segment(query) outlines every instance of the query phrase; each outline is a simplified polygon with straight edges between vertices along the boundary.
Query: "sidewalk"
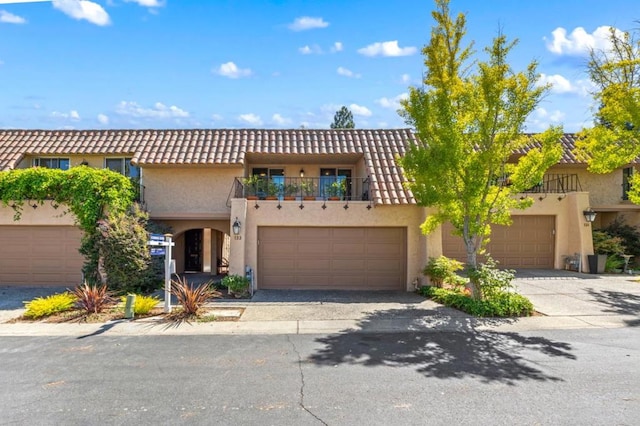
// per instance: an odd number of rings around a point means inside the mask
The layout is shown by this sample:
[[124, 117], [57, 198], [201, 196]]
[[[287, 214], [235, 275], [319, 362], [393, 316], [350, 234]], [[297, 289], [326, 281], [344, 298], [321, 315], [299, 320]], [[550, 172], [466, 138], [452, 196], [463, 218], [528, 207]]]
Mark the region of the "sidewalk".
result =
[[201, 322], [164, 322], [160, 319], [120, 320], [102, 324], [3, 323], [8, 319], [18, 317], [23, 310], [15, 308], [16, 302], [0, 304], [0, 336], [69, 336], [86, 337], [94, 335], [135, 335], [296, 334], [327, 334], [345, 332], [401, 332], [405, 331], [426, 332], [490, 330], [505, 332], [531, 331], [549, 329], [611, 328], [640, 325], [640, 283], [630, 276], [604, 276], [580, 274], [563, 271], [520, 271], [515, 282], [520, 293], [531, 299], [540, 316], [510, 319], [479, 319], [453, 309], [447, 308], [412, 293], [258, 291], [251, 301], [223, 301], [210, 304], [214, 307], [234, 308], [245, 309], [238, 321]]

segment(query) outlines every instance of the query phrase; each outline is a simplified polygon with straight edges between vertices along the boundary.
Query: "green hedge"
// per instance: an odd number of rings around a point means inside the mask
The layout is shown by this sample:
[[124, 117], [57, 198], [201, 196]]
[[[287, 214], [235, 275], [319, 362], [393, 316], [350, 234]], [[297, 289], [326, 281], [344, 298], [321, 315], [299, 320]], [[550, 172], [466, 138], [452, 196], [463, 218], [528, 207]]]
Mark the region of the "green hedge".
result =
[[472, 315], [480, 317], [512, 317], [529, 316], [533, 314], [533, 304], [525, 297], [516, 293], [504, 292], [496, 293], [489, 298], [478, 300], [473, 299], [462, 292], [429, 286], [420, 287], [419, 293], [443, 305], [455, 308]]

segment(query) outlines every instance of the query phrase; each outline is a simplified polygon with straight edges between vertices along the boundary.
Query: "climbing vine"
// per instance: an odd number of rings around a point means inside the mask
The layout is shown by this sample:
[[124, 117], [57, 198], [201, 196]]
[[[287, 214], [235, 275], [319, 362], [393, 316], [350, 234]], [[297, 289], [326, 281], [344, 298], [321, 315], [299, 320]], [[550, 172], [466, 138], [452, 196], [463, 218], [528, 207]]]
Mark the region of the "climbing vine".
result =
[[26, 202], [33, 206], [43, 205], [48, 201], [56, 208], [60, 207], [62, 214], [70, 212], [74, 215], [78, 225], [84, 232], [80, 249], [86, 260], [83, 269], [85, 279], [91, 283], [95, 283], [105, 280], [100, 271], [100, 252], [101, 234], [99, 226], [110, 214], [124, 214], [132, 206], [135, 194], [131, 181], [127, 177], [107, 169], [94, 169], [83, 165], [64, 171], [56, 169], [38, 168], [20, 169], [0, 172], [0, 203], [14, 209], [14, 220], [20, 220]]
[[104, 217], [107, 211], [116, 213], [125, 211], [131, 206], [135, 194], [133, 186], [128, 178], [120, 174], [107, 169], [95, 169], [83, 166], [78, 166], [65, 171], [56, 169], [36, 168], [20, 169], [0, 172], [0, 200], [4, 206], [11, 206], [14, 210], [14, 220], [19, 220], [23, 211], [24, 205], [27, 199], [42, 206], [45, 202], [50, 202], [55, 206], [61, 206], [74, 215], [81, 229], [86, 232], [92, 232], [95, 228], [98, 221]]

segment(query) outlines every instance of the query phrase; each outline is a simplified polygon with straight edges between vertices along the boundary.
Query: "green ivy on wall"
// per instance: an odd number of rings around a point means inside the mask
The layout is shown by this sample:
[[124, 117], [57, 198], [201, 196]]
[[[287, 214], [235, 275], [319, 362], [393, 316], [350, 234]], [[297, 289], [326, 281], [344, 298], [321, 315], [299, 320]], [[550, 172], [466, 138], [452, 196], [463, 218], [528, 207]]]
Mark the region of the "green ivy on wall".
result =
[[107, 210], [114, 213], [126, 211], [132, 204], [135, 194], [134, 189], [129, 179], [119, 173], [106, 169], [96, 169], [84, 166], [78, 166], [65, 171], [38, 167], [0, 172], [0, 200], [4, 206], [11, 206], [14, 210], [14, 220], [20, 220], [25, 202], [31, 200], [41, 205], [46, 201], [50, 201], [54, 205], [65, 206], [75, 217], [81, 229], [86, 232], [91, 233], [96, 227], [97, 222], [105, 216]]

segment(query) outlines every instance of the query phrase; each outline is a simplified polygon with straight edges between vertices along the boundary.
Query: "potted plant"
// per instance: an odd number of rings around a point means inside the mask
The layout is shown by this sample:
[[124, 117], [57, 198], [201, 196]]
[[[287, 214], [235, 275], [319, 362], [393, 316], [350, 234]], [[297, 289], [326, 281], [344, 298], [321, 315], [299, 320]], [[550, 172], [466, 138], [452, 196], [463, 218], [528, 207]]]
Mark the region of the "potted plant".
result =
[[345, 180], [338, 180], [333, 182], [325, 187], [326, 193], [329, 200], [340, 200], [346, 191], [346, 184]]
[[290, 184], [285, 185], [283, 189], [284, 195], [284, 200], [294, 200], [296, 199], [296, 195], [299, 190], [298, 184], [294, 183], [288, 183]]
[[258, 200], [257, 192], [260, 179], [258, 175], [252, 175], [247, 178], [244, 178], [242, 182], [244, 187], [244, 194], [247, 200]]
[[273, 181], [269, 181], [267, 184], [266, 190], [267, 194], [265, 198], [268, 200], [277, 200], [280, 193], [282, 189], [282, 185], [277, 183]]
[[304, 194], [304, 200], [315, 200], [315, 185], [313, 181], [314, 180], [309, 179], [309, 180], [302, 181], [300, 186], [302, 191]]
[[[612, 236], [606, 232], [599, 230], [593, 230], [593, 239], [594, 255], [588, 255], [589, 271], [593, 274], [598, 273], [598, 274], [606, 272], [607, 261], [608, 257], [615, 257], [621, 259], [621, 255], [626, 251], [621, 238]], [[617, 262], [612, 261], [609, 261], [610, 267]]]
[[234, 274], [225, 276], [222, 280], [221, 284], [227, 287], [229, 295], [232, 295], [237, 298], [246, 297], [248, 293], [250, 282], [248, 278], [241, 275]]

